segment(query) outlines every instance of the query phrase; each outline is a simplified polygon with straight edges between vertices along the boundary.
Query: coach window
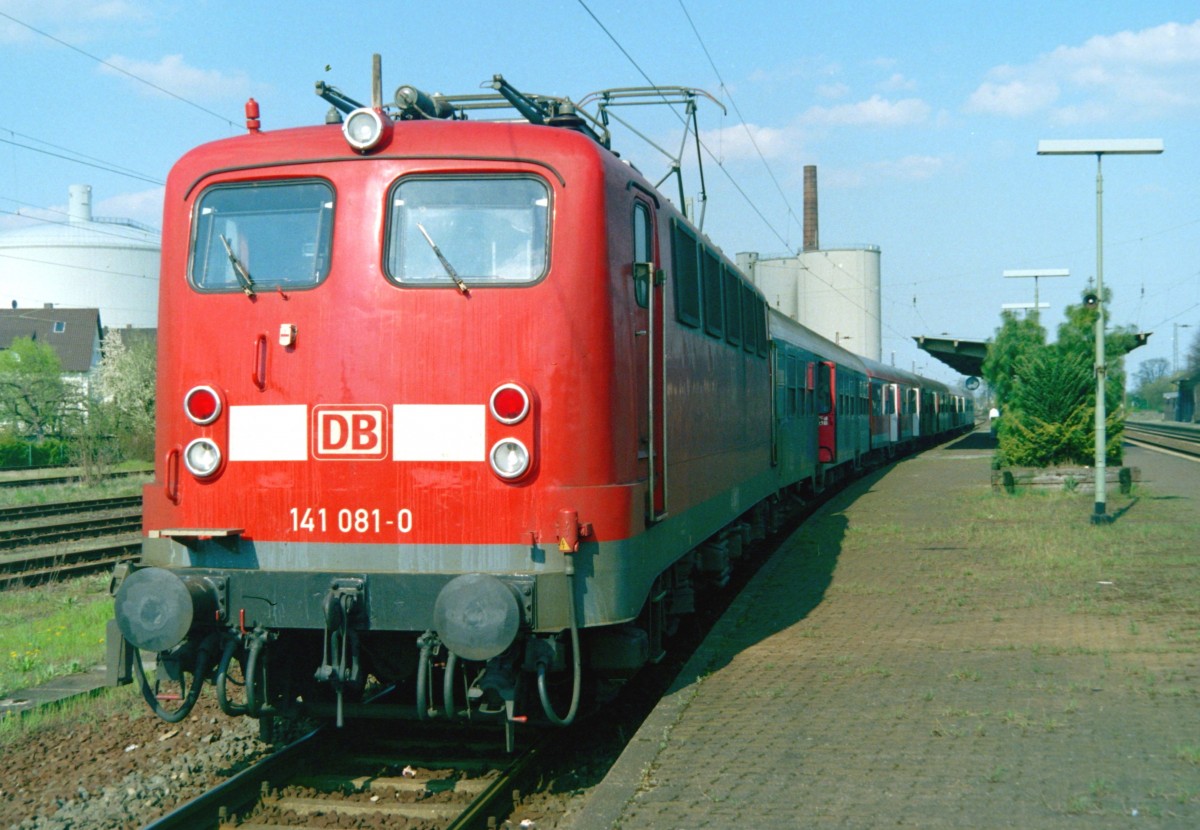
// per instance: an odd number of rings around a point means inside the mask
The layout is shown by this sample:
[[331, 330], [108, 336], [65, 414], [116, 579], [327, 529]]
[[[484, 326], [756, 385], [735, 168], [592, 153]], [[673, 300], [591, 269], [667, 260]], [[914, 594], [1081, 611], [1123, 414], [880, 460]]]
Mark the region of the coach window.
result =
[[262, 289], [301, 288], [315, 285], [325, 278], [329, 270], [334, 192], [327, 182], [316, 180], [290, 180], [216, 185], [205, 190], [197, 200], [189, 270], [190, 283], [199, 290], [209, 292], [246, 292], [249, 296]]
[[831, 413], [833, 401], [833, 393], [831, 381], [831, 369], [827, 363], [821, 362], [817, 364], [817, 408], [818, 414], [824, 415]]
[[787, 415], [793, 417], [800, 414], [799, 403], [799, 366], [796, 357], [789, 355], [787, 359], [786, 373], [787, 395]]
[[549, 217], [550, 192], [544, 181], [528, 176], [489, 176], [485, 177], [411, 177], [400, 180], [391, 190], [385, 253], [387, 272], [391, 279], [405, 285], [467, 287], [532, 283], [544, 277], [548, 266]]

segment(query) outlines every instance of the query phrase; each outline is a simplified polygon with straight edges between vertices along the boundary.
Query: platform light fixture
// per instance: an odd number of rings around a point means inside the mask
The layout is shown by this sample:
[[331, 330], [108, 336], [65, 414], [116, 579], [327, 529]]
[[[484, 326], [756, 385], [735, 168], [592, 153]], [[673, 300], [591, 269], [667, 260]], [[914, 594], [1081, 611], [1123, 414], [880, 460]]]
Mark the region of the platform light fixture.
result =
[[1106, 401], [1105, 314], [1103, 304], [1103, 195], [1102, 158], [1106, 155], [1128, 155], [1161, 154], [1164, 149], [1162, 139], [1090, 139], [1086, 140], [1040, 140], [1037, 149], [1037, 155], [1095, 155], [1097, 164], [1096, 185], [1096, 294], [1099, 299], [1097, 319], [1095, 327], [1095, 371], [1097, 379], [1095, 413], [1095, 499], [1092, 524], [1109, 524], [1113, 519], [1106, 513]]
[[1049, 305], [1039, 303], [1039, 279], [1045, 277], [1066, 277], [1070, 275], [1069, 269], [1017, 269], [1015, 270], [1004, 270], [1001, 275], [1005, 278], [1032, 278], [1034, 282], [1034, 294], [1033, 315], [1037, 320], [1041, 309]]

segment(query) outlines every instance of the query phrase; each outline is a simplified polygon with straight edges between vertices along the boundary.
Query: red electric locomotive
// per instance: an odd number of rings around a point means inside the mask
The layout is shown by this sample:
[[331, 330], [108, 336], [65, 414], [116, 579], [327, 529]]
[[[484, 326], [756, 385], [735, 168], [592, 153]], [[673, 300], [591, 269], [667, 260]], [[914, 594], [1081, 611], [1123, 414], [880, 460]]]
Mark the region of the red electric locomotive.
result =
[[[565, 724], [577, 713], [584, 681], [622, 680], [659, 655], [674, 618], [693, 610], [697, 582], [723, 583], [744, 541], [767, 532], [778, 493], [818, 485], [827, 469], [860, 462], [825, 431], [866, 423], [866, 409], [837, 396], [830, 383], [856, 377], [863, 398], [869, 374], [862, 362], [800, 327], [769, 316], [761, 294], [634, 168], [617, 157], [568, 100], [522, 95], [497, 76], [495, 97], [444, 98], [401, 87], [391, 107], [359, 105], [331, 88], [317, 88], [343, 115], [322, 126], [263, 132], [248, 106], [248, 134], [198, 147], [174, 165], [166, 188], [160, 294], [156, 481], [144, 491], [144, 547], [138, 562], [118, 570], [110, 653], [118, 671], [141, 671], [140, 650], [158, 653], [158, 678], [178, 681], [184, 702], [168, 705], [141, 676], [146, 699], [162, 718], [182, 719], [209, 678], [226, 713], [267, 719], [309, 712], [343, 715], [361, 701], [368, 675], [406, 690], [417, 718], [493, 714], [507, 728], [529, 716]], [[524, 122], [467, 120], [464, 113], [499, 100], [522, 112]]]

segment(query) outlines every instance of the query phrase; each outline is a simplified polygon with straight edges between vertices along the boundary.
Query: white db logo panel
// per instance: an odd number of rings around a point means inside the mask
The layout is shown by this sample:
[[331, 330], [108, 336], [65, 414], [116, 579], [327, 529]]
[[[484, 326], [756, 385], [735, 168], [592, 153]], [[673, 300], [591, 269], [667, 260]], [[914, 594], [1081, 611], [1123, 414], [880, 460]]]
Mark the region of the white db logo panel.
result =
[[388, 410], [383, 405], [316, 405], [312, 411], [312, 454], [314, 458], [330, 460], [382, 460], [388, 458]]

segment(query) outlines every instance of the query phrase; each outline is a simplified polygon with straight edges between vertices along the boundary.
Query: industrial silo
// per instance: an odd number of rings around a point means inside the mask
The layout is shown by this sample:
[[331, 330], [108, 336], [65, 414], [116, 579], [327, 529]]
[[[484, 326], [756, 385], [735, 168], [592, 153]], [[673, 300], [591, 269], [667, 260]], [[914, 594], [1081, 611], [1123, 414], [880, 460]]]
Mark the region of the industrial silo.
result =
[[156, 324], [159, 269], [161, 241], [159, 232], [130, 220], [94, 217], [91, 208], [91, 186], [75, 184], [69, 188], [69, 205], [65, 221], [31, 222], [28, 226], [0, 231], [0, 302], [5, 307], [43, 307], [50, 304], [61, 308], [100, 308], [102, 325], [109, 327], [153, 328]]
[[872, 245], [856, 245], [821, 248], [819, 242], [815, 167], [805, 167], [804, 249], [794, 255], [764, 256], [754, 253], [738, 253], [738, 265], [761, 291], [770, 306], [846, 349], [868, 359], [881, 361], [881, 292], [880, 247]]

